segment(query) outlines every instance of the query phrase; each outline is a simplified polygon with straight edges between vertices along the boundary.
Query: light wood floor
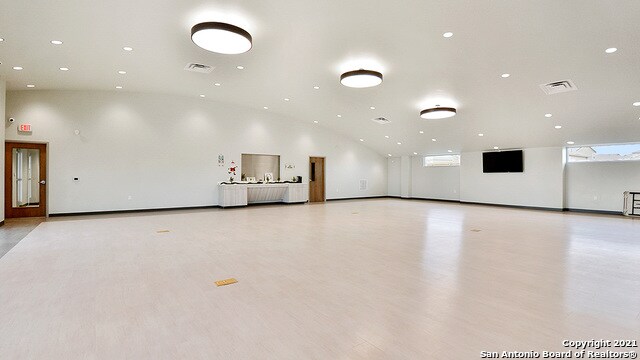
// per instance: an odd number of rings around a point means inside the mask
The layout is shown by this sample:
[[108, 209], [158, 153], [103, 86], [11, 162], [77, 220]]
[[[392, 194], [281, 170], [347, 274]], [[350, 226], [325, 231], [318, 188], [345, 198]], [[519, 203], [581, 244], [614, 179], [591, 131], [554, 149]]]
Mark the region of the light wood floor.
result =
[[[42, 223], [0, 259], [0, 359], [479, 359], [481, 351], [570, 350], [562, 347], [562, 340], [617, 339], [640, 339], [640, 220], [614, 216], [601, 216], [407, 200], [381, 199], [309, 205], [267, 206], [233, 209], [86, 219], [69, 218]], [[214, 281], [231, 277], [239, 279], [237, 284], [216, 288]]]

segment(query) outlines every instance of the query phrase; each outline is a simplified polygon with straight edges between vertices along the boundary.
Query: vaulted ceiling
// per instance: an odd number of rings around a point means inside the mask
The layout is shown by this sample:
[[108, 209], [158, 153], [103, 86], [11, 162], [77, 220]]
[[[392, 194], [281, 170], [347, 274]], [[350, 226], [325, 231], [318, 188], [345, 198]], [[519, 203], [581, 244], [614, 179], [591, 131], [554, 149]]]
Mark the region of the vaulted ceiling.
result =
[[[529, 1], [507, 0], [404, 0], [400, 1], [272, 0], [195, 1], [141, 0], [84, 1], [0, 0], [0, 74], [10, 90], [86, 89], [162, 93], [196, 97], [206, 95], [201, 101], [220, 101], [284, 115], [347, 135], [385, 155], [431, 154], [499, 148], [564, 146], [568, 140], [580, 144], [617, 143], [640, 141], [640, 106], [631, 105], [640, 99], [640, 0], [543, 0]], [[241, 26], [253, 35], [253, 49], [241, 55], [223, 55], [205, 51], [192, 43], [189, 31], [194, 24], [205, 21], [221, 21]], [[342, 72], [366, 67], [384, 73], [384, 82], [375, 88], [355, 89], [342, 86], [338, 79]], [[424, 120], [419, 117], [420, 110], [437, 105], [457, 107], [457, 117], [440, 120]], [[572, 80], [579, 90], [547, 96], [538, 85], [560, 80]], [[186, 72], [184, 66], [193, 62], [215, 67], [210, 74]], [[383, 116], [392, 122], [381, 126], [370, 119]], [[608, 54], [605, 49], [616, 47], [618, 51]], [[63, 45], [53, 45], [50, 40], [61, 40]], [[443, 37], [444, 32], [453, 32], [453, 37]]]

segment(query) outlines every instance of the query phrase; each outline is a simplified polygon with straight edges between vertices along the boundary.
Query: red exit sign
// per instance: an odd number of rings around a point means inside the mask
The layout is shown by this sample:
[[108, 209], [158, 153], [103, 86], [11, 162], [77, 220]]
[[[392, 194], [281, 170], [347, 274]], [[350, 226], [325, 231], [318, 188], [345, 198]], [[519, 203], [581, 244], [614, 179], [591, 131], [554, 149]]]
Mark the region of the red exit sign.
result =
[[20, 124], [19, 127], [19, 131], [22, 132], [30, 132], [32, 131], [32, 127], [31, 124]]

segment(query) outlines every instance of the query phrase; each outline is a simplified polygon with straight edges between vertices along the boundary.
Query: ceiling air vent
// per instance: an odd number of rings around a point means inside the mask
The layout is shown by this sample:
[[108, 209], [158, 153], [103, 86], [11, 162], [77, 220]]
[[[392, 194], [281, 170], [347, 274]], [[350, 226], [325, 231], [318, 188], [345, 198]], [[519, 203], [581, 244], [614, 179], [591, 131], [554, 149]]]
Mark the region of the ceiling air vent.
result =
[[564, 80], [562, 81], [558, 81], [540, 85], [540, 88], [548, 95], [572, 91], [577, 90], [576, 85], [570, 80]]
[[189, 63], [185, 66], [184, 70], [194, 72], [203, 73], [207, 74], [212, 72], [213, 68], [213, 67], [207, 65], [195, 63]]
[[390, 120], [387, 119], [383, 117], [378, 117], [371, 120], [379, 124], [383, 124], [382, 125], [390, 123]]

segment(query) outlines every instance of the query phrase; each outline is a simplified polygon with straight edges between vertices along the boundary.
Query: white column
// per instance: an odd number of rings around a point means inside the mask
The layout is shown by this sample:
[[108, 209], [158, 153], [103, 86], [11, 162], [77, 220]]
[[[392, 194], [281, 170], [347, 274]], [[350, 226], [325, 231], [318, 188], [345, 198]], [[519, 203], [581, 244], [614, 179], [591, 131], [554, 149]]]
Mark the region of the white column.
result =
[[[0, 79], [0, 119], [2, 119], [2, 126], [0, 126], [0, 137], [2, 140], [0, 146], [0, 154], [3, 154], [0, 157], [0, 197], [2, 200], [0, 203], [4, 204], [4, 198], [5, 191], [4, 189], [5, 163], [4, 165], [5, 158], [4, 154], [5, 150], [5, 127], [4, 125], [7, 120], [6, 113], [6, 82], [4, 79]], [[5, 214], [4, 205], [0, 206], [0, 221], [5, 221]]]
[[412, 194], [411, 193], [411, 180], [412, 176], [411, 165], [411, 156], [401, 156], [401, 198], [410, 198]]

